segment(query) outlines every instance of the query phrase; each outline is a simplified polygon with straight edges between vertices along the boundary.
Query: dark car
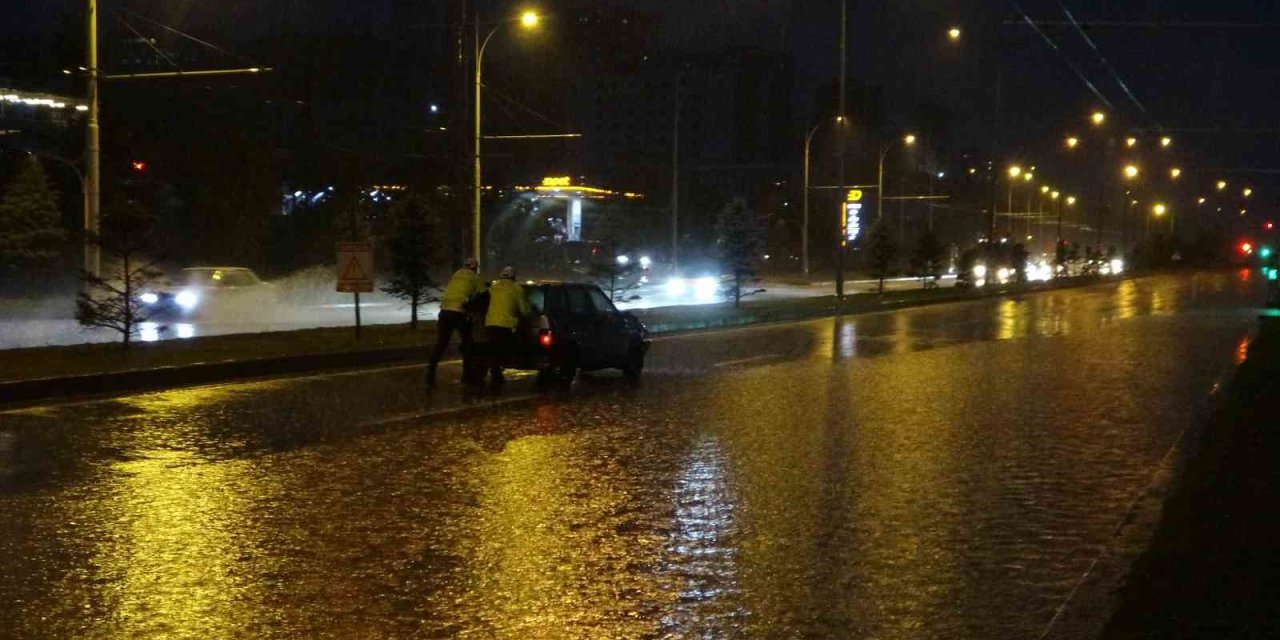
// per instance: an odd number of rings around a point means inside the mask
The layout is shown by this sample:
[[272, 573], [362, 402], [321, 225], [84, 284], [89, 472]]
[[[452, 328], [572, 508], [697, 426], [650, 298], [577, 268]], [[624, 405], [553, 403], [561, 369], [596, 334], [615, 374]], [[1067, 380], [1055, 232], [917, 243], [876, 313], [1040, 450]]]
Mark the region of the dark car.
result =
[[522, 351], [512, 368], [538, 370], [540, 382], [571, 382], [578, 371], [592, 371], [612, 368], [621, 370], [628, 379], [635, 380], [640, 377], [651, 341], [647, 327], [633, 314], [619, 311], [600, 288], [590, 284], [568, 283], [525, 284], [524, 288], [535, 315], [522, 326]]

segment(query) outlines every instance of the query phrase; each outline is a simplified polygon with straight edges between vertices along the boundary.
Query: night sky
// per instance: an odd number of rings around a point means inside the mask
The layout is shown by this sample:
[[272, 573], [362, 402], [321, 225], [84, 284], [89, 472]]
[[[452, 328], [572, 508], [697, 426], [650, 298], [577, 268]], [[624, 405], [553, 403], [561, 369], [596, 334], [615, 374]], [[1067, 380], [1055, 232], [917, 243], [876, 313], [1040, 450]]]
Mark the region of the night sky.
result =
[[[1210, 181], [1226, 171], [1267, 186], [1280, 168], [1280, 110], [1274, 98], [1275, 72], [1280, 56], [1280, 16], [1273, 2], [1261, 0], [1147, 0], [1140, 2], [1113, 0], [1023, 0], [1016, 2], [905, 0], [892, 3], [851, 1], [850, 70], [856, 82], [884, 87], [891, 128], [908, 129], [914, 104], [923, 97], [939, 101], [954, 112], [955, 146], [985, 147], [991, 127], [997, 66], [1003, 75], [1001, 155], [1055, 165], [1062, 135], [1086, 131], [1085, 118], [1092, 109], [1106, 106], [1116, 130], [1165, 131], [1176, 137], [1177, 153], [1192, 180]], [[839, 1], [835, 0], [635, 0], [626, 6], [663, 12], [663, 45], [680, 49], [713, 49], [729, 46], [751, 46], [791, 52], [797, 57], [798, 96], [806, 96], [836, 73]], [[275, 27], [385, 30], [405, 24], [406, 16], [430, 11], [430, 3], [383, 0], [222, 0], [216, 2], [132, 0], [126, 4], [221, 41]], [[49, 36], [75, 0], [10, 0], [0, 11], [0, 36]], [[1102, 21], [1144, 23], [1127, 26], [1087, 26], [1097, 53], [1069, 26], [1045, 26], [1044, 35], [1059, 47], [1058, 52], [1025, 25], [1007, 24], [1025, 14], [1037, 20], [1064, 21], [1068, 10], [1081, 22]], [[954, 22], [966, 30], [959, 47], [947, 42], [944, 31]], [[594, 3], [579, 0], [550, 1], [561, 14]], [[800, 101], [797, 119], [812, 120], [811, 103]], [[1211, 24], [1156, 28], [1156, 21]], [[491, 14], [511, 5], [494, 1]], [[1132, 98], [1120, 87], [1117, 77], [1128, 85]], [[1087, 87], [1085, 79], [1095, 87], [1101, 98]]]

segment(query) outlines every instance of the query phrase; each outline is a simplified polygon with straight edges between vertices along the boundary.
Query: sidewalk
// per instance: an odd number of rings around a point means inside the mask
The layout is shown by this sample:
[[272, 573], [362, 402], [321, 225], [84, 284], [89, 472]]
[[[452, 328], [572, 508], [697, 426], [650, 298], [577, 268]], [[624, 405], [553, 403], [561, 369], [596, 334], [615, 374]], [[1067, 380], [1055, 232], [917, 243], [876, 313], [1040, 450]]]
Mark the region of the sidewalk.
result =
[[1280, 317], [1264, 317], [1247, 358], [1226, 390], [1224, 398], [1186, 463], [1181, 480], [1164, 508], [1162, 519], [1149, 549], [1137, 562], [1120, 595], [1121, 603], [1102, 636], [1107, 639], [1160, 638], [1280, 638]]

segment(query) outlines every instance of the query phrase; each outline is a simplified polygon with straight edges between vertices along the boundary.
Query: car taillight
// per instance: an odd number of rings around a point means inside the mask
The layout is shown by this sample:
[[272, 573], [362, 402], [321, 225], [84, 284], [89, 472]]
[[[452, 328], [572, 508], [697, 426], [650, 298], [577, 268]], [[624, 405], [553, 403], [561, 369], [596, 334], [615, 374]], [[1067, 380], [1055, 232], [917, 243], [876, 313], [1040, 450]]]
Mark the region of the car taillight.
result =
[[548, 348], [554, 346], [554, 338], [552, 332], [546, 329], [544, 329], [539, 332], [538, 340], [541, 347]]

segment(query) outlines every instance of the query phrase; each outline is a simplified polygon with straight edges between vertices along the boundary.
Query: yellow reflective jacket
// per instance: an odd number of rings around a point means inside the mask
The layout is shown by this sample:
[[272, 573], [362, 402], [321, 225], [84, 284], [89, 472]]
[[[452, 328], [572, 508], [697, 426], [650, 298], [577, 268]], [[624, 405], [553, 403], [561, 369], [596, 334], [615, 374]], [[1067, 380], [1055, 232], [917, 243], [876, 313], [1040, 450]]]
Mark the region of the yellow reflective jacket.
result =
[[501, 327], [511, 329], [517, 328], [520, 319], [531, 314], [532, 310], [522, 286], [510, 280], [502, 279], [494, 282], [489, 290], [490, 301], [485, 319], [485, 327]]
[[467, 268], [461, 268], [452, 275], [444, 291], [441, 301], [441, 310], [463, 312], [465, 304], [485, 290], [485, 284], [477, 273]]

